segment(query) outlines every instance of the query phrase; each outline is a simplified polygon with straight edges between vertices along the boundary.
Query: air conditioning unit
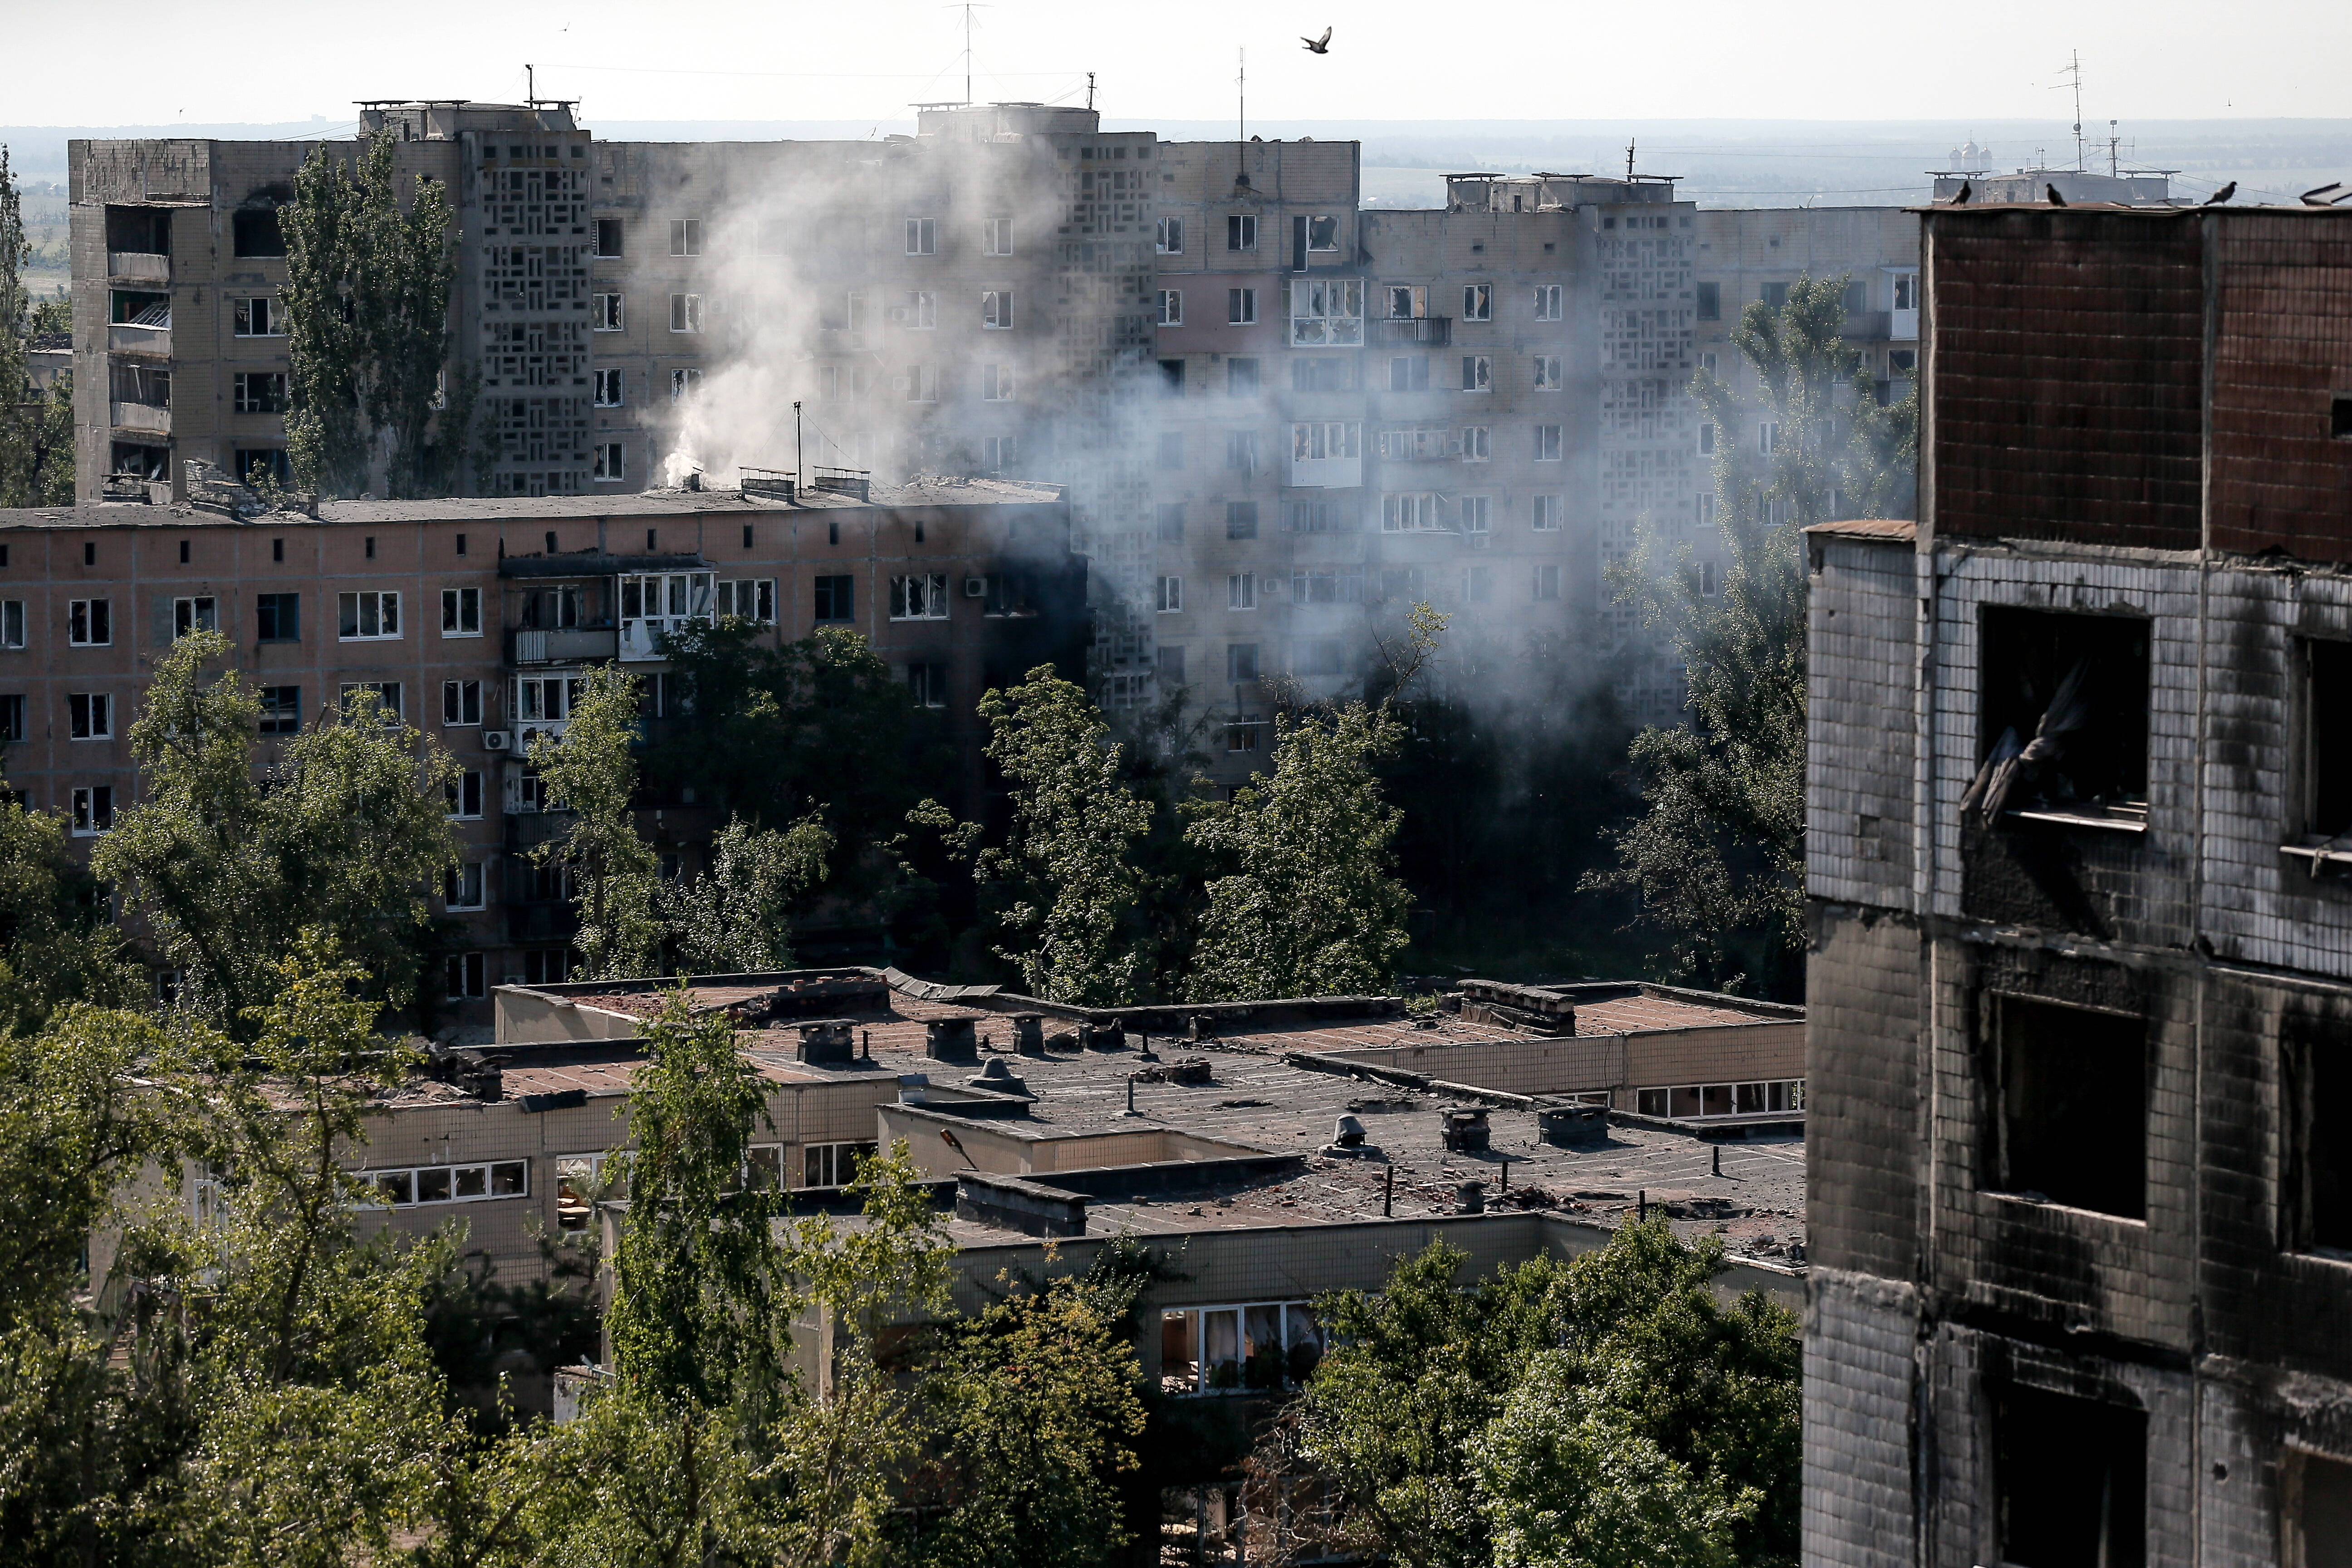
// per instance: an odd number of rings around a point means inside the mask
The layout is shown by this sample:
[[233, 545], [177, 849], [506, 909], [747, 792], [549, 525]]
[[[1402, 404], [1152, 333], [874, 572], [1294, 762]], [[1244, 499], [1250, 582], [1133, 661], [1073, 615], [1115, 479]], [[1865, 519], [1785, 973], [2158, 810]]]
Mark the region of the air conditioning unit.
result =
[[985, 598], [988, 589], [988, 579], [983, 576], [969, 576], [964, 579], [963, 591], [965, 596], [974, 598]]
[[513, 735], [508, 731], [484, 730], [482, 736], [482, 741], [485, 750], [490, 752], [506, 752], [513, 748]]

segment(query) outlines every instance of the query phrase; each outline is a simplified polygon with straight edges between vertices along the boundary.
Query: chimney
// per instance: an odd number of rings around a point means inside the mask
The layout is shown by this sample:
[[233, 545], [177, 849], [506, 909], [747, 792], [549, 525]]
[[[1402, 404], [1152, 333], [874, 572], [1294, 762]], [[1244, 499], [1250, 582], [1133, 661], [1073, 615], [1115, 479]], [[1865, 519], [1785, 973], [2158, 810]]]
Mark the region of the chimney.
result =
[[927, 1020], [925, 1055], [931, 1059], [962, 1063], [976, 1062], [978, 1058], [974, 1017], [964, 1016]]
[[807, 1020], [799, 1025], [798, 1060], [814, 1065], [847, 1065], [855, 1059], [856, 1040], [853, 1021], [846, 1019]]
[[1441, 1113], [1441, 1135], [1444, 1147], [1449, 1151], [1459, 1152], [1484, 1152], [1489, 1149], [1490, 1134], [1487, 1110], [1484, 1108], [1446, 1110]]
[[1486, 1184], [1483, 1181], [1472, 1180], [1460, 1183], [1457, 1188], [1456, 1212], [1465, 1215], [1479, 1215], [1486, 1211]]
[[1039, 1057], [1045, 1055], [1042, 1015], [1031, 1012], [1012, 1015], [1013, 1045], [1017, 1055]]

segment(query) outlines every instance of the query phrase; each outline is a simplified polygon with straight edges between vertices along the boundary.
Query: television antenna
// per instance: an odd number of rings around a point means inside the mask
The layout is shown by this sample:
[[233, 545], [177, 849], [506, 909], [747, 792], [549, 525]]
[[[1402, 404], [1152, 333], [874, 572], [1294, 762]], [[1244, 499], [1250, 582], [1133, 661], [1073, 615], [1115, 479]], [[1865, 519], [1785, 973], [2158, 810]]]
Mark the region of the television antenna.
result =
[[984, 0], [962, 0], [960, 4], [948, 5], [943, 8], [961, 11], [964, 38], [963, 58], [964, 73], [964, 104], [969, 107], [972, 102], [973, 48], [972, 37], [975, 21], [973, 14], [976, 9], [987, 8]]
[[2077, 152], [2076, 172], [2084, 172], [2085, 156], [2083, 132], [2081, 100], [2083, 81], [2078, 51], [2070, 51], [2070, 64], [2059, 73], [2067, 79], [2053, 85], [2053, 89], [2071, 87], [2074, 106], [2073, 131]]

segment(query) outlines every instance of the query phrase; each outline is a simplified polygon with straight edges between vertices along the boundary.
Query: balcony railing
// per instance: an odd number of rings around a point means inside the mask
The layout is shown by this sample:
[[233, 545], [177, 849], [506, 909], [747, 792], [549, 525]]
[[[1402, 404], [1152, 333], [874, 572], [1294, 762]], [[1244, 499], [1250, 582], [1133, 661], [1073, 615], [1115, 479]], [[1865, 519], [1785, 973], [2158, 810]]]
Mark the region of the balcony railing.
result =
[[125, 323], [110, 325], [108, 329], [108, 346], [110, 353], [167, 358], [172, 354], [172, 331], [168, 323], [158, 326], [142, 326]]
[[1423, 317], [1419, 318], [1377, 318], [1373, 322], [1373, 342], [1377, 345], [1420, 344], [1433, 346], [1444, 346], [1449, 344], [1453, 319], [1449, 317]]
[[602, 661], [614, 658], [618, 652], [618, 633], [614, 627], [573, 627], [566, 628], [521, 628], [509, 632], [509, 663], [519, 666]]
[[110, 252], [108, 256], [108, 268], [110, 279], [118, 282], [156, 284], [168, 284], [171, 274], [170, 258], [166, 255], [143, 252]]
[[171, 408], [137, 402], [116, 402], [110, 404], [110, 425], [117, 430], [148, 435], [169, 436], [172, 430]]

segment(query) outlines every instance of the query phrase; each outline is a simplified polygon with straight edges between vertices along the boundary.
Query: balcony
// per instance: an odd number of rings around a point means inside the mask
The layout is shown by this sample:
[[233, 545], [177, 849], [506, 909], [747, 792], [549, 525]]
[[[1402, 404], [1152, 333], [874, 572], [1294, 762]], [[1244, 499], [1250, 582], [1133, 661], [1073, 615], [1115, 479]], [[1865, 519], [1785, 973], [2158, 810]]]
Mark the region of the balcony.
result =
[[172, 431], [172, 416], [170, 408], [143, 403], [117, 401], [110, 404], [110, 424], [117, 431], [147, 436], [168, 437]]
[[108, 256], [108, 270], [110, 280], [118, 283], [163, 285], [169, 284], [171, 274], [170, 258], [166, 255], [134, 251], [109, 251]]
[[1453, 319], [1449, 317], [1374, 319], [1372, 342], [1377, 346], [1417, 344], [1431, 346], [1444, 346], [1450, 343]]
[[562, 628], [522, 628], [509, 632], [508, 663], [514, 666], [584, 663], [614, 659], [618, 654], [618, 633], [614, 627], [570, 627]]
[[108, 328], [108, 346], [110, 353], [152, 359], [168, 359], [172, 353], [172, 333], [168, 315], [160, 325], [142, 325], [129, 323], [110, 324]]

